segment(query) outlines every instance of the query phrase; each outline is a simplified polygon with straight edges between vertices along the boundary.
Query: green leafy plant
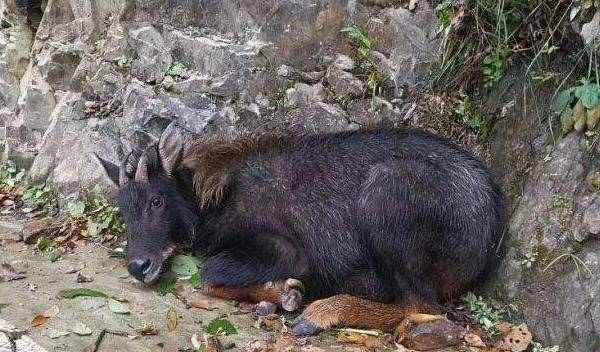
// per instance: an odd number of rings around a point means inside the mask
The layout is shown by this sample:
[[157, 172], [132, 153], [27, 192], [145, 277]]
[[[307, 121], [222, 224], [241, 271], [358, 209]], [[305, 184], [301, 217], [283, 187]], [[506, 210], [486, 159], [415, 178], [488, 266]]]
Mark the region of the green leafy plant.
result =
[[117, 66], [118, 66], [123, 69], [127, 69], [131, 68], [131, 65], [133, 61], [133, 59], [134, 58], [123, 55], [120, 56], [115, 59]]
[[515, 308], [509, 305], [499, 309], [494, 307], [489, 304], [480, 296], [478, 296], [471, 292], [470, 292], [465, 295], [464, 300], [467, 304], [466, 307], [469, 315], [474, 322], [482, 327], [486, 333], [493, 335], [497, 334], [495, 327], [498, 323], [507, 318]]
[[94, 44], [95, 44], [95, 46], [96, 52], [100, 52], [104, 48], [106, 41], [106, 39], [98, 39], [100, 40], [96, 40]]
[[550, 347], [543, 347], [541, 343], [536, 342], [532, 342], [532, 352], [559, 352], [560, 350], [559, 346], [557, 345]]
[[200, 289], [201, 287], [201, 279], [200, 272], [198, 272], [196, 273], [190, 277], [189, 282], [191, 286], [195, 289]]
[[8, 306], [8, 304], [0, 303], [0, 314], [4, 308]]
[[461, 118], [463, 122], [469, 126], [475, 132], [485, 138], [487, 138], [488, 128], [485, 120], [481, 112], [476, 107], [469, 96], [465, 95], [459, 102], [459, 103], [455, 109], [455, 113]]
[[41, 237], [36, 244], [36, 250], [41, 253], [48, 253], [48, 259], [52, 262], [56, 262], [61, 258], [61, 254], [56, 245], [52, 240], [46, 237]]
[[109, 296], [102, 292], [89, 289], [81, 288], [77, 288], [75, 289], [66, 289], [59, 291], [59, 296], [63, 298], [71, 299], [79, 297], [95, 297], [108, 298]]
[[175, 61], [170, 67], [167, 71], [166, 74], [172, 77], [184, 77], [187, 71], [185, 66], [180, 62]]
[[25, 175], [25, 171], [22, 169], [18, 169], [14, 161], [9, 160], [4, 163], [0, 165], [0, 191], [8, 192], [12, 191], [15, 187], [23, 182]]
[[582, 79], [581, 84], [574, 89], [575, 97], [579, 99], [585, 108], [589, 109], [593, 109], [598, 105], [600, 98], [600, 86], [596, 83], [592, 83], [586, 79]]
[[120, 234], [125, 232], [125, 227], [117, 207], [111, 205], [109, 201], [102, 195], [96, 194], [84, 200], [76, 200], [68, 204], [67, 207], [71, 220], [75, 222], [82, 221], [86, 221], [86, 230], [85, 234], [89, 237], [97, 237], [108, 232]]
[[556, 196], [554, 197], [553, 198], [553, 206], [559, 208], [571, 208], [572, 204], [572, 202], [569, 198], [561, 196]]
[[340, 31], [345, 34], [349, 37], [353, 39], [357, 45], [357, 52], [360, 58], [365, 59], [369, 58], [371, 54], [372, 45], [371, 41], [359, 28], [355, 26], [347, 27]]
[[454, 12], [451, 4], [447, 1], [444, 1], [437, 5], [435, 9], [439, 22], [439, 27], [438, 32], [448, 31], [450, 28], [452, 19]]
[[553, 101], [552, 106], [554, 113], [560, 115], [560, 120], [563, 133], [566, 134], [574, 130], [579, 132], [592, 131], [599, 125], [600, 117], [600, 85], [583, 78], [579, 85], [570, 87], [565, 89], [558, 94]]
[[201, 287], [201, 283], [200, 268], [202, 267], [202, 263], [195, 257], [190, 255], [177, 255], [171, 259], [170, 264], [170, 268], [171, 272], [179, 279], [183, 280], [187, 280], [193, 288], [197, 289]]
[[372, 40], [366, 35], [356, 26], [351, 26], [341, 30], [345, 35], [354, 40], [356, 45], [358, 64], [354, 74], [366, 84], [368, 96], [374, 97], [381, 94], [381, 90], [384, 83], [389, 78], [382, 72], [381, 72], [373, 62], [371, 53], [372, 49]]
[[130, 310], [127, 306], [120, 302], [114, 299], [108, 299], [108, 306], [110, 311], [116, 314], [124, 314], [122, 315], [130, 314]]
[[489, 47], [487, 48], [483, 62], [483, 71], [485, 86], [489, 87], [493, 85], [498, 82], [505, 76], [508, 56], [510, 52], [508, 48], [500, 46], [501, 47]]
[[226, 319], [220, 319], [218, 318], [213, 320], [207, 325], [202, 328], [208, 334], [213, 336], [220, 335], [234, 335], [238, 333], [236, 329], [230, 321]]
[[58, 208], [58, 200], [56, 190], [48, 184], [42, 184], [40, 185], [36, 185], [28, 186], [26, 190], [23, 195], [23, 200], [26, 206], [36, 210], [39, 209], [43, 210], [48, 213], [53, 211]]
[[162, 296], [166, 295], [169, 293], [173, 293], [176, 285], [178, 281], [176, 277], [170, 276], [166, 276], [168, 277], [163, 277], [158, 281], [159, 293]]

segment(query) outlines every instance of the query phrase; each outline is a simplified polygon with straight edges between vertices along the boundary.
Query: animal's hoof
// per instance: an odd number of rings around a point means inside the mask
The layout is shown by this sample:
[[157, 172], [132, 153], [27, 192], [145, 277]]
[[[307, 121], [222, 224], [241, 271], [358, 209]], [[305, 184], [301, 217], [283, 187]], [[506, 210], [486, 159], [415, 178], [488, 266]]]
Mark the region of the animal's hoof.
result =
[[282, 293], [280, 298], [281, 302], [281, 307], [285, 310], [289, 312], [294, 312], [302, 306], [303, 297], [301, 292], [295, 289], [290, 290]]
[[305, 293], [305, 289], [304, 285], [300, 280], [292, 278], [290, 278], [285, 281], [284, 288], [284, 292], [287, 292], [293, 289], [295, 289], [299, 291], [299, 292], [303, 294]]
[[305, 289], [303, 283], [299, 280], [290, 278], [285, 281], [283, 291], [280, 298], [281, 303], [281, 307], [286, 311], [291, 312], [295, 311], [301, 307], [302, 305], [304, 291]]
[[315, 335], [321, 332], [323, 330], [316, 326], [308, 320], [304, 319], [302, 315], [297, 318], [295, 323], [292, 327], [292, 333], [297, 336], [306, 336]]

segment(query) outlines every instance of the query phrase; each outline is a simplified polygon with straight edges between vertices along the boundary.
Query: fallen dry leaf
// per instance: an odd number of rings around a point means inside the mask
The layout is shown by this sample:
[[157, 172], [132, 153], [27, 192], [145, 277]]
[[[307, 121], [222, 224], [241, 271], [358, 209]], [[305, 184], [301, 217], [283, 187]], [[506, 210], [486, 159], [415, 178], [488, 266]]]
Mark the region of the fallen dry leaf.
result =
[[85, 324], [80, 322], [76, 322], [73, 327], [71, 331], [80, 336], [85, 336], [90, 335], [92, 334], [92, 330], [86, 325]]
[[190, 306], [194, 307], [195, 308], [207, 310], [211, 311], [217, 308], [213, 306], [206, 300], [202, 300], [198, 299], [200, 300], [196, 300], [189, 302]]
[[507, 335], [510, 331], [512, 329], [513, 325], [507, 322], [501, 322], [497, 324], [496, 323], [495, 327], [498, 332], [502, 335]]
[[64, 266], [62, 270], [61, 269], [61, 273], [66, 274], [71, 274], [76, 273], [85, 268], [85, 263], [77, 263], [63, 262], [62, 266]]
[[51, 338], [51, 339], [55, 339], [66, 336], [70, 334], [70, 332], [66, 331], [59, 330], [48, 328], [42, 333], [42, 334]]
[[53, 307], [42, 313], [35, 316], [31, 323], [32, 327], [38, 327], [46, 323], [49, 319], [53, 317], [59, 313], [59, 309], [58, 306], [53, 306]]
[[213, 336], [207, 338], [206, 351], [207, 352], [220, 352], [221, 350], [221, 346], [219, 341], [217, 337]]
[[526, 350], [530, 344], [532, 340], [532, 335], [528, 328], [524, 323], [520, 325], [511, 327], [509, 332], [502, 339], [496, 343], [495, 347], [505, 351], [517, 352], [521, 352]]
[[14, 268], [14, 267], [7, 263], [2, 263], [0, 267], [0, 282], [5, 282], [22, 279], [26, 277], [25, 273], [24, 271], [20, 271]]
[[158, 330], [156, 327], [153, 323], [148, 323], [137, 329], [135, 330], [141, 335], [158, 335]]
[[38, 327], [46, 323], [46, 322], [49, 318], [45, 316], [40, 314], [41, 315], [36, 315], [30, 324], [34, 327]]
[[177, 329], [178, 323], [178, 318], [176, 308], [170, 307], [167, 313], [167, 326], [168, 330], [172, 332], [173, 331]]
[[272, 331], [278, 333], [283, 333], [287, 332], [287, 328], [285, 325], [285, 316], [280, 316], [276, 314], [271, 314], [266, 316], [259, 316], [257, 322], [257, 328], [263, 328], [268, 331]]
[[364, 346], [368, 348], [375, 348], [378, 344], [377, 339], [371, 336], [364, 334], [356, 332], [348, 331], [340, 331], [337, 337], [337, 341], [344, 343], [351, 343]]
[[485, 343], [482, 341], [481, 337], [475, 334], [471, 333], [467, 333], [466, 335], [465, 333], [464, 339], [468, 346], [477, 347], [486, 347]]
[[197, 334], [193, 334], [191, 338], [191, 343], [195, 350], [199, 350], [201, 347], [201, 343], [199, 342]]

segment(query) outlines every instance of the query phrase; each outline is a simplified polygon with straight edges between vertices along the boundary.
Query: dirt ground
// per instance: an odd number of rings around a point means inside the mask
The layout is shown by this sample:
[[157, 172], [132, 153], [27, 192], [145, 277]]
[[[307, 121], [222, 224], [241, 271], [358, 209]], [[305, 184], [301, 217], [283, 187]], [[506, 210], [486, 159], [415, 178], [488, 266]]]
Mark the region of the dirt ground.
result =
[[[315, 338], [295, 338], [287, 334], [265, 331], [256, 327], [257, 321], [251, 306], [205, 297], [187, 285], [178, 285], [184, 301], [171, 294], [161, 296], [156, 288], [143, 287], [128, 276], [124, 259], [110, 257], [108, 250], [92, 243], [76, 248], [72, 254], [65, 255], [53, 264], [45, 253], [36, 253], [33, 245], [27, 245], [18, 240], [23, 223], [9, 219], [0, 219], [0, 263], [7, 263], [17, 270], [24, 272], [24, 278], [0, 283], [0, 304], [5, 304], [0, 313], [0, 351], [195, 351], [192, 341], [193, 335], [202, 344], [204, 335], [201, 327], [216, 318], [224, 317], [234, 325], [239, 334], [219, 338], [223, 350], [261, 351], [268, 350], [286, 350], [286, 346], [300, 351], [349, 351], [362, 350], [354, 346], [337, 343], [332, 333]], [[92, 297], [79, 297], [71, 299], [60, 297], [59, 290], [85, 288], [100, 291], [118, 299], [130, 310], [130, 314], [117, 314], [110, 310], [106, 298]], [[213, 310], [189, 308], [185, 301], [190, 302], [196, 300], [205, 300]], [[157, 335], [143, 335], [139, 332], [142, 327], [153, 323], [157, 331]], [[35, 328], [34, 317], [46, 312], [51, 318], [40, 318], [44, 323]], [[173, 328], [172, 317], [168, 319], [168, 311], [176, 310], [177, 326]], [[88, 335], [81, 336], [73, 331], [81, 332], [82, 324], [89, 328]], [[77, 282], [78, 274], [90, 278], [91, 282]]]

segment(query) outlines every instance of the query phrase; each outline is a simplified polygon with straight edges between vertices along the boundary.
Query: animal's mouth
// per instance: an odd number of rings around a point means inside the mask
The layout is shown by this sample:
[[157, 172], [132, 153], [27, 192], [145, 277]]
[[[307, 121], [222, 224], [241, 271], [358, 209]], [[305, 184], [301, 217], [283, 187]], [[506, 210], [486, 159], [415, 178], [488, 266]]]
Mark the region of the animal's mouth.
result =
[[148, 285], [154, 283], [160, 276], [163, 271], [163, 264], [170, 258], [174, 255], [178, 247], [175, 243], [169, 243], [163, 251], [161, 257], [151, 263], [143, 272], [144, 278], [143, 282]]

